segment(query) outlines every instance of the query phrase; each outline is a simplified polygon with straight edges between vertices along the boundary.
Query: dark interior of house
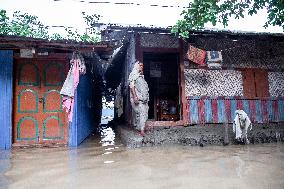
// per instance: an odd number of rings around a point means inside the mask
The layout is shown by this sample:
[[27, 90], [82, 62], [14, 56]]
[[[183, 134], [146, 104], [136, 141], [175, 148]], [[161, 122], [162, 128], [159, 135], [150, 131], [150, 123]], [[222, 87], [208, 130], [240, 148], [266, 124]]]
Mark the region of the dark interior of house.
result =
[[143, 57], [144, 67], [144, 71], [145, 79], [149, 86], [150, 101], [149, 102], [149, 119], [159, 121], [175, 121], [180, 119], [179, 100], [178, 70], [178, 57], [179, 57], [177, 53], [144, 53]]

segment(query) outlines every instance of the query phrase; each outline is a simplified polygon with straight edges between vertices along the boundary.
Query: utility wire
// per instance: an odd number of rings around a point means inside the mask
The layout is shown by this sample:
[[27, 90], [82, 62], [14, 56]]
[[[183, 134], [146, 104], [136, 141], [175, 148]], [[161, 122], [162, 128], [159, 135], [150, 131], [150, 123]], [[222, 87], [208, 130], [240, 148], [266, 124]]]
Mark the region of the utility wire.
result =
[[[81, 3], [98, 4], [109, 4], [120, 5], [124, 5], [141, 6], [148, 6], [152, 7], [167, 8], [188, 8], [190, 7], [186, 7], [177, 5], [178, 6], [171, 5], [167, 5], [151, 4], [140, 3], [128, 2], [119, 2], [103, 1], [93, 1], [77, 0], [73, 0], [73, 1]], [[53, 0], [56, 2], [62, 1], [64, 0]]]

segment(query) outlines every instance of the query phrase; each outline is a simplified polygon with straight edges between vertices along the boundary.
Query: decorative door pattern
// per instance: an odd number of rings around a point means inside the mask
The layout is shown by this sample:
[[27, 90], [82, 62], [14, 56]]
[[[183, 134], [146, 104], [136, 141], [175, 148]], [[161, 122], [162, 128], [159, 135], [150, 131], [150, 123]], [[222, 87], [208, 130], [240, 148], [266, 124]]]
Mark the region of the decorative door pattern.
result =
[[14, 107], [13, 142], [19, 144], [56, 143], [67, 143], [67, 124], [67, 119], [65, 111], [63, 111], [62, 98], [60, 94], [60, 90], [63, 84], [66, 75], [65, 62], [64, 60], [32, 59], [18, 59], [15, 65], [16, 75], [14, 86], [15, 86], [14, 93]]

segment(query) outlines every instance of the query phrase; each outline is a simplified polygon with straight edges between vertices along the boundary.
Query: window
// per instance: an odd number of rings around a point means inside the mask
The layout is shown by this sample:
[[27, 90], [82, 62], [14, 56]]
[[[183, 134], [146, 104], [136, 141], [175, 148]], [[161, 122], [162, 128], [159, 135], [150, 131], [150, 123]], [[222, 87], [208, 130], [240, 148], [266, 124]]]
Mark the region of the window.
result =
[[269, 97], [269, 90], [268, 77], [268, 73], [266, 70], [256, 69], [247, 69], [242, 72], [243, 82], [244, 93], [244, 97], [250, 98], [254, 98]]

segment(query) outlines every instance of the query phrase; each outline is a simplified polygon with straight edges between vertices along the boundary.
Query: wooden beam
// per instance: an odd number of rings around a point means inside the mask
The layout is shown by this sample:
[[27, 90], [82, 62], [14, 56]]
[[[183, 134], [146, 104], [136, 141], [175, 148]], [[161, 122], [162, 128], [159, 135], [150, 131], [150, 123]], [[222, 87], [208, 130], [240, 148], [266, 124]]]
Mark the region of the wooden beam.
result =
[[187, 102], [185, 94], [185, 85], [184, 68], [184, 41], [181, 39], [179, 39], [179, 73], [180, 89], [181, 107], [181, 114], [183, 122], [185, 123], [187, 119], [187, 111], [186, 106], [187, 108]]

